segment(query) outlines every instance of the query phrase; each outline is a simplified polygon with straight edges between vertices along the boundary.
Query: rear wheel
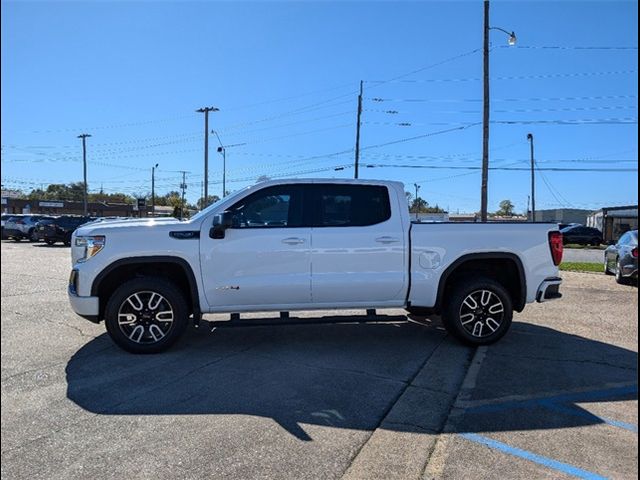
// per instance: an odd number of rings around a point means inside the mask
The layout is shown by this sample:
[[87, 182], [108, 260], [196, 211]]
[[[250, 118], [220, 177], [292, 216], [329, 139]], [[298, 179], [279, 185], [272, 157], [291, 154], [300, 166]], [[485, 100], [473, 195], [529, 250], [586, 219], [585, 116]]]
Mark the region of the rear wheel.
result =
[[114, 292], [106, 305], [105, 314], [105, 322], [108, 333], [116, 344], [125, 350], [134, 353], [157, 353], [165, 350], [175, 343], [183, 334], [188, 324], [188, 308], [182, 292], [173, 284], [161, 278], [153, 277], [133, 279], [125, 283]]
[[621, 267], [619, 259], [616, 259], [615, 279], [618, 284], [626, 285], [628, 282], [626, 278], [622, 275], [622, 267]]
[[484, 345], [493, 343], [505, 335], [511, 325], [513, 313], [512, 301], [509, 293], [501, 284], [491, 279], [482, 277], [472, 280], [464, 280], [454, 285], [448, 297], [443, 313], [443, 321], [447, 331], [464, 343], [471, 345]]

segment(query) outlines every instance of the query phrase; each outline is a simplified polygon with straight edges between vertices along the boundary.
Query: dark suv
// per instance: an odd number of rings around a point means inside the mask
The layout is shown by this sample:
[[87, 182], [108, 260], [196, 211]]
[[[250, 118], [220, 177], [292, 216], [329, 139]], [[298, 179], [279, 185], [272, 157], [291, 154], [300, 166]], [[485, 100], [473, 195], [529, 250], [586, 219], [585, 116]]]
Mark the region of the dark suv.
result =
[[47, 245], [52, 245], [57, 242], [61, 242], [68, 247], [71, 243], [71, 238], [73, 231], [83, 224], [95, 220], [93, 217], [71, 216], [60, 216], [50, 223], [43, 223], [38, 226], [38, 237], [44, 240]]
[[598, 229], [579, 225], [575, 225], [566, 227], [560, 230], [563, 235], [563, 244], [570, 244], [593, 245], [596, 246], [602, 244], [603, 240], [602, 234]]

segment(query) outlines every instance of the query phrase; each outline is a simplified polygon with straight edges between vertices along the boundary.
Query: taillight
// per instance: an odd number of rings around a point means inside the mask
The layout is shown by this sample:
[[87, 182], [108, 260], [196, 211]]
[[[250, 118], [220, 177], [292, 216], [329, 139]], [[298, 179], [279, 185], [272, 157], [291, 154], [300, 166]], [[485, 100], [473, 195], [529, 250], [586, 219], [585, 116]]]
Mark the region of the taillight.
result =
[[557, 231], [549, 232], [549, 244], [551, 252], [554, 265], [558, 265], [561, 263], [563, 254], [563, 237], [561, 232]]
[[636, 258], [638, 258], [638, 248], [636, 247], [637, 248], [633, 248], [632, 252], [632, 256]]

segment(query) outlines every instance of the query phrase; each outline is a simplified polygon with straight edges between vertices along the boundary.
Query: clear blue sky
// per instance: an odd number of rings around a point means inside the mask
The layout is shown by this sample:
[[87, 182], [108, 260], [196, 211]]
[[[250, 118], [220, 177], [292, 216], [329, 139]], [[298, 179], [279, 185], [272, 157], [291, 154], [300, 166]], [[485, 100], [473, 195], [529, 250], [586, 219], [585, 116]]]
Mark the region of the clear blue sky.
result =
[[[2, 186], [28, 191], [43, 184], [82, 181], [81, 133], [88, 133], [88, 179], [90, 191], [120, 191], [141, 196], [151, 191], [151, 167], [157, 163], [156, 194], [179, 189], [180, 170], [189, 171], [187, 197], [193, 203], [200, 195], [203, 176], [203, 115], [194, 112], [198, 107], [215, 106], [221, 110], [210, 115], [210, 129], [216, 129], [227, 148], [227, 190], [234, 190], [254, 182], [259, 175], [352, 178], [358, 84], [364, 79], [361, 177], [402, 180], [413, 194], [415, 181], [421, 184], [420, 197], [453, 211], [478, 211], [480, 204], [480, 171], [462, 169], [481, 165], [482, 129], [482, 0], [471, 1], [425, 2], [2, 2]], [[491, 167], [529, 168], [528, 132], [534, 135], [537, 164], [537, 209], [561, 207], [590, 208], [637, 203], [638, 9], [637, 2], [553, 1], [492, 1], [490, 25], [516, 31], [518, 46], [508, 48], [506, 34], [492, 30], [491, 73]], [[511, 198], [519, 212], [525, 211], [530, 187], [529, 171], [491, 170], [489, 178], [489, 210], [497, 210], [499, 201]], [[210, 138], [210, 193], [221, 194], [222, 163], [215, 136]], [[567, 172], [548, 169], [600, 169], [604, 171]]]

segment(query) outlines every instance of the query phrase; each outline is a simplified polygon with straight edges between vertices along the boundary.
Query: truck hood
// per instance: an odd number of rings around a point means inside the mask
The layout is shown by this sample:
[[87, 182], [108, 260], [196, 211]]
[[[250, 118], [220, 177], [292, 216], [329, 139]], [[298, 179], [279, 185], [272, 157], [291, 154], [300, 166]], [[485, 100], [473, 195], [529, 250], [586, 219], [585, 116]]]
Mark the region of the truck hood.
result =
[[119, 220], [108, 220], [89, 223], [81, 226], [75, 231], [74, 235], [78, 236], [93, 235], [98, 235], [103, 233], [139, 228], [151, 228], [165, 226], [170, 226], [173, 228], [178, 225], [190, 225], [190, 229], [194, 226], [189, 222], [181, 221], [174, 218], [165, 218], [161, 219], [141, 219]]

